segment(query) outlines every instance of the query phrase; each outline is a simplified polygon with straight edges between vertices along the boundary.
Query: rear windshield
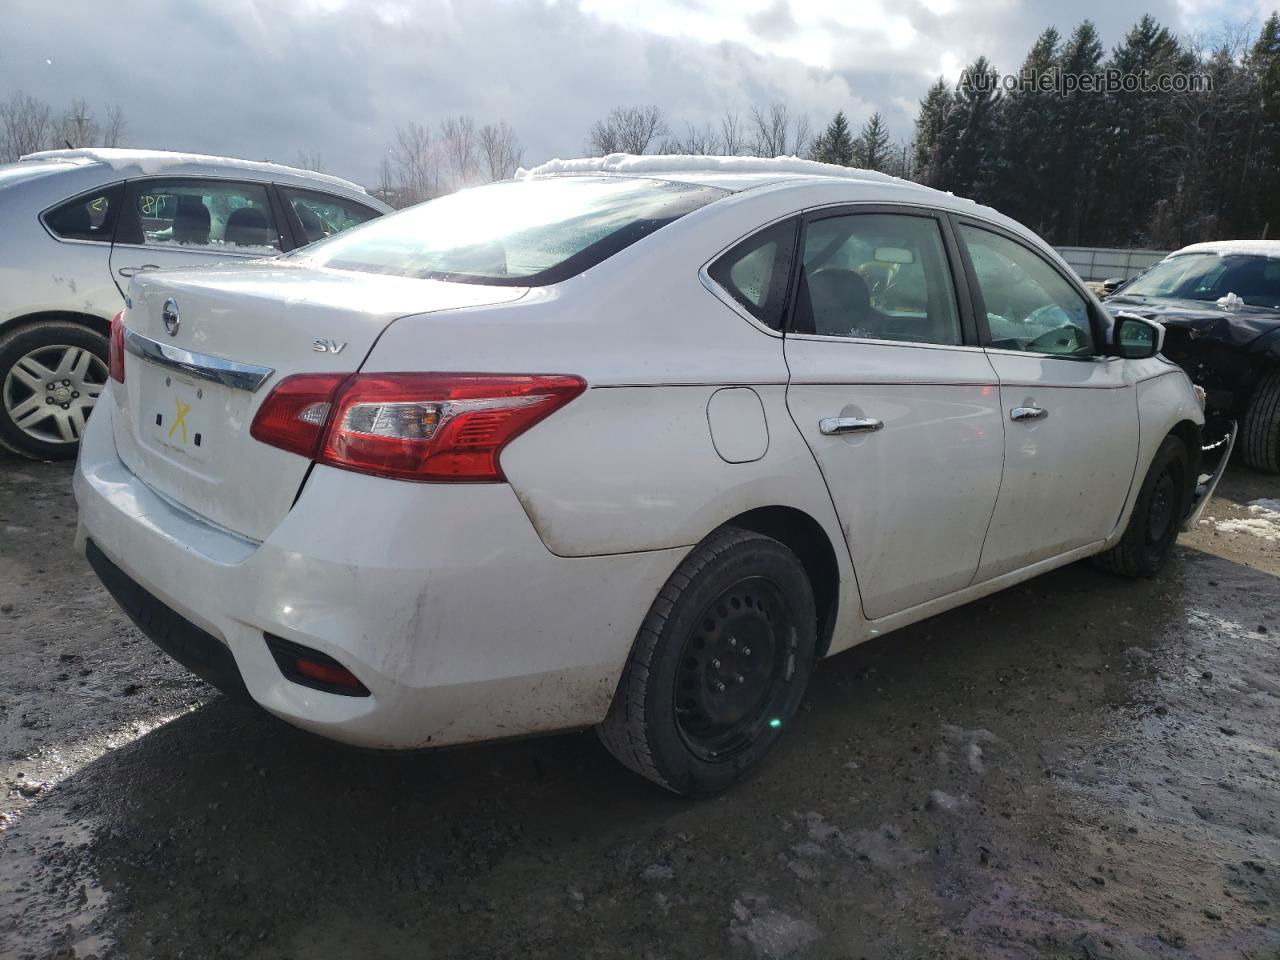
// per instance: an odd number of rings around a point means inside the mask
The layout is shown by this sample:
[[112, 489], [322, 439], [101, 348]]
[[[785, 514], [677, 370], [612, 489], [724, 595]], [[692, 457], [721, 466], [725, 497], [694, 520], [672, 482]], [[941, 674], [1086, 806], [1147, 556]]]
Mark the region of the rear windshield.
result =
[[1280, 259], [1251, 255], [1219, 254], [1215, 252], [1199, 252], [1174, 256], [1160, 262], [1132, 281], [1119, 292], [1124, 296], [1162, 297], [1214, 301], [1232, 292], [1250, 306], [1280, 307]]
[[568, 177], [502, 182], [464, 190], [370, 222], [306, 248], [291, 258], [321, 267], [482, 284], [531, 286], [555, 283], [578, 274], [686, 214], [726, 195], [725, 191], [710, 187], [622, 177]]

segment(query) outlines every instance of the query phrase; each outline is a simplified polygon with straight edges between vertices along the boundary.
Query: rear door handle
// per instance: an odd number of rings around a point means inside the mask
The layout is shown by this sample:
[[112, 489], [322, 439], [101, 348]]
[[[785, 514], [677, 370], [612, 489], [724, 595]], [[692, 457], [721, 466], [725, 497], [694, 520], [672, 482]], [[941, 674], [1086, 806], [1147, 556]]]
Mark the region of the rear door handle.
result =
[[883, 429], [884, 423], [879, 419], [860, 417], [832, 417], [819, 420], [819, 427], [821, 434], [829, 436], [836, 436], [857, 433], [875, 432]]
[[127, 266], [119, 268], [117, 272], [121, 277], [130, 278], [139, 272], [149, 269], [159, 269], [159, 265], [153, 264], [144, 264], [140, 266]]
[[1010, 418], [1015, 421], [1039, 420], [1044, 418], [1048, 415], [1048, 410], [1035, 406], [1021, 406], [1010, 409]]

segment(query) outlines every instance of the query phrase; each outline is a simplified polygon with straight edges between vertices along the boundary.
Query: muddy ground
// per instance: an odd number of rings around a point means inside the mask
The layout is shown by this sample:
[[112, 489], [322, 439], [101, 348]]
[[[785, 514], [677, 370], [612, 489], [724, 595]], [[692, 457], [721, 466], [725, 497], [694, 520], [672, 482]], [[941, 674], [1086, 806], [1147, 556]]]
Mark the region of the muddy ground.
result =
[[126, 622], [70, 547], [75, 516], [67, 467], [3, 460], [0, 475], [0, 957], [310, 958], [470, 957], [621, 958], [999, 958], [1280, 957], [1280, 517], [1246, 505], [1280, 495], [1280, 481], [1243, 470], [1230, 471], [1208, 521], [1182, 540], [1175, 563], [1158, 580], [1127, 583], [1080, 563], [822, 663], [799, 723], [755, 777], [725, 797], [701, 802], [682, 801], [623, 771], [589, 733], [449, 751], [394, 755], [348, 749], [301, 733], [258, 711], [222, 700], [170, 662]]

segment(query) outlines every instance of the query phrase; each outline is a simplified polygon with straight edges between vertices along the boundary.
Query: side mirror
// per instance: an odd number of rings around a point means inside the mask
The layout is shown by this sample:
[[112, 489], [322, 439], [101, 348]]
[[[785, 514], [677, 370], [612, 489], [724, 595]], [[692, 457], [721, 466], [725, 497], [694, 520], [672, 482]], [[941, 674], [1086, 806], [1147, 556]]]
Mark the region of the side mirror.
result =
[[1121, 286], [1126, 282], [1125, 278], [1112, 278], [1102, 281], [1101, 285], [1102, 291], [1105, 296], [1110, 296]]
[[1165, 329], [1160, 323], [1131, 313], [1121, 312], [1116, 314], [1112, 334], [1111, 355], [1127, 359], [1145, 359], [1157, 355], [1163, 348]]

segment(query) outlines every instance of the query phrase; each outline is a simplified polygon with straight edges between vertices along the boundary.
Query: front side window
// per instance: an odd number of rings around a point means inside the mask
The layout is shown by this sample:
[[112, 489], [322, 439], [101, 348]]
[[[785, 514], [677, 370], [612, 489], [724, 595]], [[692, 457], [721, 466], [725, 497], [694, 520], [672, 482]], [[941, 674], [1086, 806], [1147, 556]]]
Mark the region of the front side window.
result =
[[709, 275], [745, 309], [759, 321], [776, 330], [782, 327], [789, 284], [797, 223], [792, 219], [770, 226], [741, 242], [719, 258], [708, 270]]
[[278, 232], [265, 187], [261, 185], [228, 181], [144, 181], [137, 184], [132, 193], [133, 214], [142, 235], [131, 238], [148, 246], [199, 249], [230, 253], [269, 256], [277, 254], [281, 250]]
[[793, 329], [798, 333], [947, 345], [960, 345], [962, 336], [954, 287], [939, 226], [934, 218], [899, 214], [854, 214], [821, 219], [807, 225], [803, 247], [801, 280]]
[[1088, 304], [1066, 279], [1043, 259], [1024, 246], [997, 233], [962, 223], [959, 231], [971, 259], [986, 313], [991, 346], [995, 348], [1076, 357], [1087, 357], [1096, 354]]
[[283, 192], [302, 228], [306, 244], [334, 235], [378, 216], [377, 212], [367, 207], [332, 195], [286, 187], [281, 187]]
[[356, 229], [325, 239], [289, 256], [318, 267], [493, 285], [533, 286], [554, 283], [575, 276], [677, 219], [727, 194], [716, 188], [629, 177], [573, 176], [501, 182], [458, 192], [367, 223]]
[[63, 239], [111, 242], [123, 192], [123, 184], [114, 184], [69, 200], [44, 215], [44, 222], [54, 234]]
[[1119, 294], [1126, 297], [1141, 296], [1214, 301], [1233, 293], [1252, 306], [1280, 307], [1280, 259], [1254, 255], [1198, 252], [1173, 256], [1160, 262], [1126, 286]]

